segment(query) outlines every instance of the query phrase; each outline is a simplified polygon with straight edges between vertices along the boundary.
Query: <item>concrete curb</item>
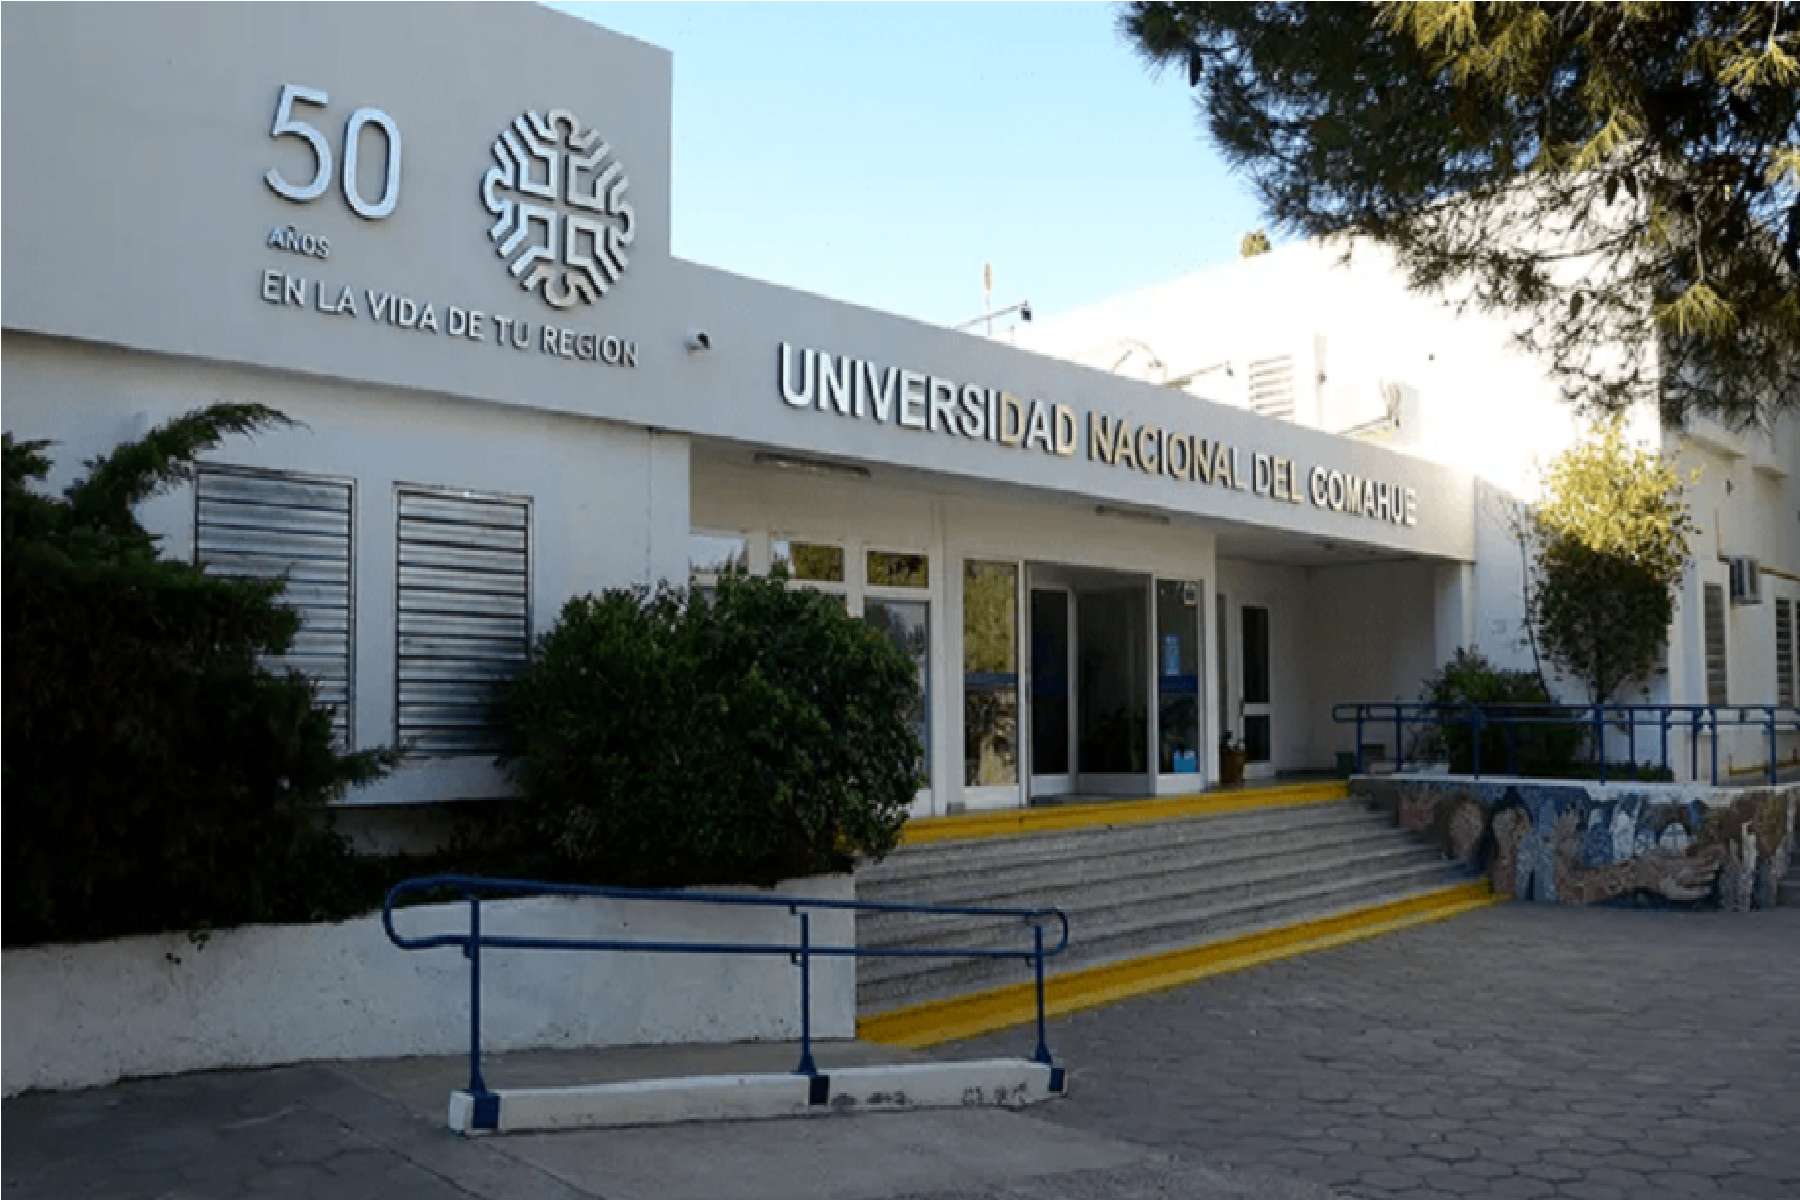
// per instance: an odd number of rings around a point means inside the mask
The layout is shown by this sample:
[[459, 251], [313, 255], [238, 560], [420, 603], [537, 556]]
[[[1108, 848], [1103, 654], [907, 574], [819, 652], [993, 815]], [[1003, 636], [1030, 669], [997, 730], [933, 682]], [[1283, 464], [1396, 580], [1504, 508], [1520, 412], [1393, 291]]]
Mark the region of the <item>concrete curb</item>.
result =
[[705, 1121], [741, 1121], [847, 1112], [910, 1111], [933, 1108], [1023, 1108], [1067, 1093], [1064, 1069], [1021, 1059], [993, 1059], [953, 1063], [888, 1064], [840, 1069], [813, 1076], [794, 1074], [744, 1074], [642, 1080], [587, 1086], [493, 1090], [479, 1097], [465, 1090], [451, 1093], [448, 1128], [465, 1135], [655, 1125]]

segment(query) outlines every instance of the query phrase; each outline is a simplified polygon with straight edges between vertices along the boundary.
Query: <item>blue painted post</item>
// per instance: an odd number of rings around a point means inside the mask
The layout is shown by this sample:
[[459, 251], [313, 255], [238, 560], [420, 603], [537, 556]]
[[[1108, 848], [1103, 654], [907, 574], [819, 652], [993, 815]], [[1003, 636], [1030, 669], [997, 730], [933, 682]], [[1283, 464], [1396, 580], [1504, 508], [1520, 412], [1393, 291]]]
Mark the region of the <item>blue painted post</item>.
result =
[[1768, 751], [1768, 779], [1770, 786], [1778, 784], [1776, 718], [1775, 707], [1770, 707], [1767, 711]]
[[810, 1025], [810, 914], [803, 911], [800, 915], [800, 953], [799, 957], [801, 988], [802, 1054], [796, 1070], [797, 1074], [813, 1077], [818, 1074], [811, 1050]]
[[1603, 705], [1593, 705], [1593, 720], [1595, 745], [1598, 767], [1598, 782], [1603, 785], [1607, 782], [1607, 758], [1604, 737]]
[[1403, 720], [1402, 705], [1395, 703], [1394, 708], [1395, 742], [1395, 772], [1399, 773], [1404, 767]]
[[1636, 710], [1632, 708], [1626, 708], [1628, 736], [1628, 759], [1633, 779], [1637, 776], [1636, 765], [1635, 738], [1636, 718]]
[[1660, 764], [1663, 770], [1672, 774], [1669, 764], [1669, 722], [1670, 710], [1666, 705], [1659, 709]]
[[1715, 788], [1718, 784], [1719, 721], [1717, 706], [1707, 706], [1711, 719], [1711, 783]]
[[1043, 936], [1043, 927], [1040, 921], [1034, 924], [1034, 963], [1036, 987], [1036, 1016], [1038, 1041], [1032, 1060], [1048, 1066], [1055, 1066], [1047, 1044], [1045, 1009], [1045, 986]]
[[465, 946], [465, 955], [470, 959], [470, 979], [471, 993], [470, 1094], [477, 1097], [485, 1095], [488, 1091], [481, 1072], [480, 1059], [480, 1032], [481, 1028], [480, 1007], [481, 988], [480, 983], [480, 898], [471, 892], [468, 896], [470, 904], [470, 928], [469, 939]]
[[1509, 776], [1517, 776], [1517, 771], [1515, 737], [1515, 722], [1513, 713], [1508, 713], [1503, 716], [1503, 726], [1506, 742], [1506, 771]]
[[1690, 711], [1691, 722], [1690, 739], [1690, 779], [1698, 779], [1698, 755], [1700, 740], [1702, 709], [1695, 708]]
[[1472, 759], [1471, 767], [1473, 779], [1481, 778], [1481, 708], [1472, 702], [1469, 706], [1469, 724], [1471, 731]]
[[1356, 774], [1364, 774], [1364, 721], [1366, 709], [1360, 703], [1356, 708], [1356, 738], [1355, 761]]

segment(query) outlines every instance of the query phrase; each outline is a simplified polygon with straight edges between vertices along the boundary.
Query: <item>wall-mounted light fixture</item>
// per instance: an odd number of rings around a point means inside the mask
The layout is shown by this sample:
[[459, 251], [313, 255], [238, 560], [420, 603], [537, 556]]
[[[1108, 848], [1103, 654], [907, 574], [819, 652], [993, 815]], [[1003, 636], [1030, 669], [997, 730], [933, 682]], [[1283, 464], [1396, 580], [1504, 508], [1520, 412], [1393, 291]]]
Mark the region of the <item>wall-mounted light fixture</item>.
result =
[[953, 326], [953, 330], [962, 331], [970, 329], [977, 325], [986, 323], [986, 333], [991, 335], [993, 319], [1015, 312], [1019, 313], [1021, 321], [1030, 322], [1033, 316], [1029, 300], [1022, 302], [984, 313], [979, 316]]
[[1141, 523], [1167, 526], [1171, 519], [1165, 514], [1105, 504], [1095, 506], [1096, 515], [1107, 518], [1135, 521]]
[[1235, 377], [1235, 370], [1230, 360], [1224, 360], [1166, 380], [1162, 386], [1174, 389], [1183, 389], [1202, 376], [1222, 369], [1228, 377]]
[[756, 465], [818, 476], [865, 479], [870, 476], [869, 470], [862, 466], [786, 454], [761, 452], [754, 455]]

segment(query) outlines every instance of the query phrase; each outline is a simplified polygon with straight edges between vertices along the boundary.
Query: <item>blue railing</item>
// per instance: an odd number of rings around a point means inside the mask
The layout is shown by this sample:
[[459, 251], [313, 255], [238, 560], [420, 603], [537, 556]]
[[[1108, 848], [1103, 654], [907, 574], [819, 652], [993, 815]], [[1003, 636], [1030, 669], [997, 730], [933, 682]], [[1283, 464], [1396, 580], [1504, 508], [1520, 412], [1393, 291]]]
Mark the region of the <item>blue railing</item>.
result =
[[1392, 731], [1395, 770], [1405, 767], [1408, 731], [1455, 728], [1467, 732], [1472, 776], [1481, 777], [1485, 732], [1501, 731], [1508, 775], [1517, 773], [1519, 733], [1571, 728], [1589, 735], [1599, 783], [1608, 782], [1607, 731], [1623, 734], [1628, 763], [1636, 770], [1639, 735], [1655, 736], [1661, 769], [1670, 771], [1670, 734], [1688, 734], [1689, 778], [1701, 779], [1701, 742], [1708, 740], [1710, 783], [1719, 783], [1719, 746], [1721, 729], [1753, 728], [1763, 735], [1766, 745], [1767, 780], [1772, 785], [1779, 781], [1778, 739], [1780, 734], [1800, 732], [1800, 707], [1772, 705], [1624, 705], [1359, 703], [1335, 705], [1333, 720], [1356, 725], [1355, 770], [1363, 774], [1371, 728], [1377, 737]]
[[[811, 970], [813, 957], [865, 958], [1016, 959], [1032, 963], [1035, 975], [1037, 1044], [1032, 1059], [1052, 1069], [1052, 1091], [1061, 1090], [1060, 1073], [1048, 1049], [1045, 1016], [1045, 960], [1066, 950], [1069, 940], [1068, 918], [1059, 908], [1008, 908], [912, 904], [748, 894], [614, 888], [441, 874], [402, 881], [388, 892], [381, 917], [388, 937], [399, 949], [413, 951], [456, 946], [470, 962], [470, 1093], [474, 1100], [473, 1127], [494, 1128], [498, 1114], [498, 1097], [487, 1088], [481, 1068], [481, 953], [483, 949], [785, 956], [798, 965], [800, 978], [801, 1057], [794, 1073], [811, 1078], [812, 1103], [825, 1104], [828, 1079], [819, 1073], [812, 1055], [811, 1016]], [[797, 918], [797, 937], [794, 943], [692, 942], [538, 937], [482, 932], [482, 899], [541, 897], [545, 896], [581, 897], [735, 907], [784, 909]], [[857, 946], [813, 945], [810, 916], [816, 911], [837, 911], [1015, 918], [1031, 929], [1030, 946], [1004, 949], [962, 948], [863, 949]], [[468, 904], [468, 930], [407, 937], [394, 928], [395, 902], [402, 896], [447, 891]], [[1053, 921], [1061, 928], [1057, 944], [1045, 947], [1044, 927]]]

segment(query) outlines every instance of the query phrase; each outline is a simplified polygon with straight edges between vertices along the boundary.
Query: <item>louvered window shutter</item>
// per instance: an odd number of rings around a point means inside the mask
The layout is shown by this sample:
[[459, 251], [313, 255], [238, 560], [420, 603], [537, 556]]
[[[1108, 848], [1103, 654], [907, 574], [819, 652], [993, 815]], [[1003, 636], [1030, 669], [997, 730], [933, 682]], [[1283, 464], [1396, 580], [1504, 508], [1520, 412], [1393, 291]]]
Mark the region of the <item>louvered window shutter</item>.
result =
[[1261, 415], [1282, 420], [1293, 421], [1296, 405], [1293, 358], [1287, 356], [1250, 362], [1248, 366], [1248, 391], [1251, 410]]
[[1790, 706], [1796, 703], [1796, 674], [1794, 629], [1792, 617], [1792, 603], [1788, 598], [1778, 597], [1775, 601], [1775, 635], [1777, 682], [1777, 704]]
[[288, 654], [272, 657], [270, 665], [298, 670], [312, 680], [319, 700], [334, 707], [333, 728], [340, 746], [351, 746], [354, 693], [353, 485], [351, 481], [210, 465], [204, 465], [196, 475], [196, 559], [211, 573], [241, 577], [287, 579], [283, 602], [298, 612], [302, 623]]
[[530, 503], [524, 500], [406, 488], [398, 489], [397, 656], [397, 736], [409, 752], [430, 755], [493, 753], [499, 746], [488, 716], [495, 684], [513, 676], [527, 659], [530, 633]]
[[1718, 584], [1709, 583], [1704, 585], [1704, 624], [1707, 703], [1713, 705], [1727, 704], [1728, 686], [1724, 588]]

